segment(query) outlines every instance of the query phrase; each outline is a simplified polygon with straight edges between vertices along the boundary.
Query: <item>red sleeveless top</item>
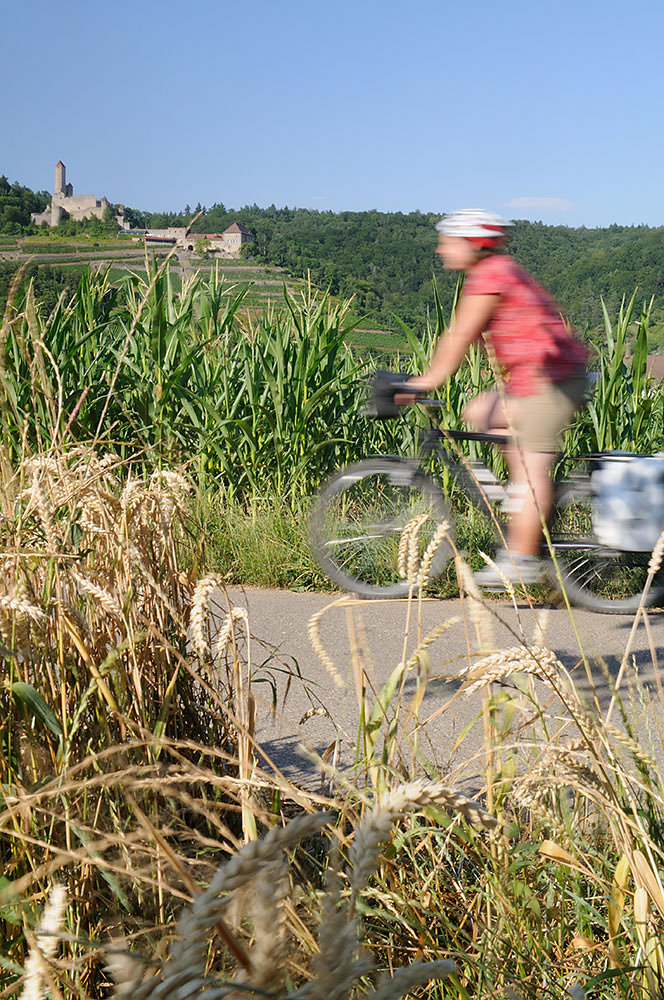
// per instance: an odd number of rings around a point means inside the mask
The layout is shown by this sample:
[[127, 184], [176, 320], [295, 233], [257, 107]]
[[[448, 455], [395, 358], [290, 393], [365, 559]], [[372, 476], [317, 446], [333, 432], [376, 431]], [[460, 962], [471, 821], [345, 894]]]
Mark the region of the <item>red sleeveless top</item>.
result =
[[464, 295], [499, 295], [500, 299], [483, 339], [492, 345], [497, 359], [504, 371], [507, 394], [526, 396], [540, 392], [544, 384], [562, 382], [579, 370], [585, 363], [587, 356], [586, 350], [567, 329], [561, 317], [558, 306], [534, 278], [507, 255], [498, 254], [486, 257], [473, 267], [465, 279]]

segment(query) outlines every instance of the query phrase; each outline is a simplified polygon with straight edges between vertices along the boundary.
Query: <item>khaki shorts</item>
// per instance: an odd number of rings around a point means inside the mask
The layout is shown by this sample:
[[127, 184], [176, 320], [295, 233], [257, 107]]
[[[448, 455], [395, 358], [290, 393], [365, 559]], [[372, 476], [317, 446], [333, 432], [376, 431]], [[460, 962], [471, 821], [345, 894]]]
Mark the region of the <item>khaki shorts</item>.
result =
[[547, 385], [542, 392], [529, 396], [511, 397], [517, 404], [514, 408], [514, 420], [519, 444], [526, 451], [553, 453], [559, 452], [562, 432], [572, 420], [574, 415], [583, 405], [587, 389], [585, 369], [561, 383]]

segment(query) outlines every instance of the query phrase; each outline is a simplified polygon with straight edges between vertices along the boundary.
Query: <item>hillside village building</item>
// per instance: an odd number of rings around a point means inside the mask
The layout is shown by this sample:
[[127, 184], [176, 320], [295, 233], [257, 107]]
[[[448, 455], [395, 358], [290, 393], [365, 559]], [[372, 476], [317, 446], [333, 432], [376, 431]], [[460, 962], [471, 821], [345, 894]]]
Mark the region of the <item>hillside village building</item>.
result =
[[222, 233], [192, 233], [186, 234], [186, 229], [182, 227], [171, 227], [164, 229], [150, 229], [146, 231], [145, 238], [147, 242], [155, 242], [168, 243], [183, 249], [193, 251], [197, 242], [201, 240], [205, 241], [207, 250], [220, 253], [225, 256], [238, 256], [243, 244], [256, 241], [255, 235], [244, 225], [237, 223], [233, 223]]
[[[105, 196], [100, 199], [93, 195], [74, 195], [73, 186], [66, 179], [66, 167], [60, 159], [55, 168], [55, 185], [51, 203], [43, 213], [35, 213], [31, 214], [31, 220], [38, 225], [46, 222], [52, 227], [57, 226], [61, 220], [67, 216], [77, 220], [93, 217], [103, 219], [105, 210], [110, 204]], [[124, 226], [124, 219], [121, 215], [118, 219], [119, 224]]]
[[211, 249], [218, 249], [230, 255], [238, 255], [244, 243], [257, 241], [255, 235], [246, 227], [239, 223], [233, 223], [219, 236], [214, 237], [210, 242]]

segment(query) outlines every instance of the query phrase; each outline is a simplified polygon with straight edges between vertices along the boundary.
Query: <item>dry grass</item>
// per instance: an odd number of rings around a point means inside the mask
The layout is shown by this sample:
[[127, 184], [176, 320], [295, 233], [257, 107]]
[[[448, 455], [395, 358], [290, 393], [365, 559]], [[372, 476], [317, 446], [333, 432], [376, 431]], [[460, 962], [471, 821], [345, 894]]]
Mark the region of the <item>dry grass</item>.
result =
[[[431, 983], [428, 993], [459, 999], [504, 994], [562, 997], [573, 983], [593, 981], [598, 996], [655, 997], [662, 981], [664, 913], [662, 827], [664, 795], [657, 754], [642, 749], [620, 697], [621, 725], [608, 725], [545, 641], [541, 616], [530, 631], [519, 622], [521, 642], [503, 651], [495, 648], [495, 608], [485, 606], [463, 561], [457, 558], [470, 629], [469, 662], [453, 675], [464, 684], [446, 704], [482, 691], [485, 752], [481, 793], [464, 795], [442, 774], [422, 780], [435, 767], [418, 746], [426, 725], [420, 713], [438, 640], [454, 622], [446, 621], [423, 636], [420, 599], [412, 597], [402, 655], [383, 691], [356, 676], [363, 728], [358, 745], [366, 784], [325, 768], [338, 789], [333, 799], [304, 793], [257, 764], [252, 693], [252, 634], [244, 611], [225, 603], [214, 575], [194, 581], [179, 566], [187, 529], [187, 482], [162, 474], [138, 482], [109, 462], [82, 452], [24, 463], [6, 500], [3, 520], [8, 576], [2, 611], [9, 679], [5, 686], [0, 834], [6, 880], [0, 900], [7, 988], [34, 989], [39, 975], [55, 996], [87, 998], [109, 992], [103, 961], [112, 969], [117, 997], [218, 996], [245, 991], [342, 1000], [359, 991], [388, 999], [447, 975], [445, 989]], [[67, 887], [69, 902], [60, 957], [47, 949], [43, 928], [30, 932], [54, 875]], [[326, 860], [319, 831], [334, 815], [335, 848]], [[406, 702], [403, 679], [414, 670], [417, 694]], [[425, 571], [406, 551], [406, 570], [414, 581]], [[281, 803], [303, 815], [288, 824]], [[320, 647], [318, 615], [310, 629]], [[343, 675], [323, 650], [339, 683]], [[21, 912], [24, 928], [7, 917]], [[334, 814], [314, 811], [329, 803]]]
[[[317, 832], [334, 818], [331, 813], [318, 813], [292, 820], [286, 827], [273, 829], [263, 839], [246, 845], [217, 873], [208, 888], [179, 919], [167, 961], [160, 961], [158, 972], [145, 975], [144, 971], [153, 961], [137, 962], [136, 958], [119, 954], [117, 943], [113, 951], [112, 966], [118, 973], [116, 1000], [131, 996], [139, 1000], [206, 995], [221, 995], [236, 983], [255, 991], [268, 990], [270, 997], [298, 996], [331, 1000], [347, 1000], [358, 982], [371, 974], [373, 962], [362, 952], [360, 930], [355, 909], [363, 886], [378, 864], [381, 847], [388, 838], [393, 825], [410, 812], [422, 810], [432, 803], [448, 802], [448, 791], [439, 786], [419, 784], [394, 789], [357, 828], [350, 851], [351, 871], [342, 873], [333, 863], [328, 869], [328, 889], [321, 904], [317, 951], [309, 978], [295, 989], [283, 990], [287, 965], [284, 960], [284, 905], [286, 880], [282, 853], [300, 840]], [[205, 941], [213, 932], [217, 920], [233, 904], [234, 895], [249, 884], [255, 890], [242, 900], [250, 900], [248, 911], [251, 939], [247, 951], [249, 968], [241, 968], [229, 982], [211, 975], [206, 967]], [[396, 999], [413, 987], [450, 974], [456, 968], [453, 961], [441, 960], [429, 963], [416, 963], [393, 974], [368, 995]], [[342, 899], [342, 883], [349, 882], [351, 889], [350, 900]]]
[[[237, 676], [238, 656], [227, 655], [236, 625], [247, 621], [229, 608], [226, 623], [211, 615], [196, 630], [196, 581], [181, 567], [189, 536], [189, 484], [180, 474], [159, 470], [145, 478], [136, 478], [114, 459], [80, 448], [25, 459], [7, 484], [0, 513], [0, 541], [4, 571], [0, 585], [0, 632], [4, 662], [0, 733], [0, 848], [4, 862], [0, 919], [6, 969], [20, 968], [25, 958], [31, 911], [56, 871], [66, 879], [73, 904], [76, 961], [66, 987], [75, 995], [98, 991], [101, 969], [94, 943], [115, 929], [145, 934], [165, 921], [178, 901], [247, 836], [253, 836], [271, 793], [253, 767], [251, 676]], [[28, 899], [27, 931], [11, 917], [21, 898]], [[203, 630], [215, 647], [214, 660], [195, 636]]]
[[[501, 619], [501, 610], [484, 602], [464, 561], [456, 557], [468, 623], [476, 635], [465, 666], [456, 664], [449, 678], [463, 685], [435, 714], [452, 711], [457, 698], [482, 693], [484, 738], [483, 799], [498, 827], [487, 842], [469, 839], [456, 824], [418, 825], [395, 853], [380, 863], [378, 886], [369, 894], [379, 912], [371, 923], [374, 947], [395, 957], [413, 951], [406, 942], [418, 940], [418, 954], [434, 959], [442, 948], [458, 957], [459, 974], [444, 996], [564, 996], [568, 987], [583, 992], [579, 983], [592, 982], [597, 996], [659, 997], [664, 981], [664, 953], [659, 942], [664, 931], [663, 851], [660, 831], [664, 826], [664, 746], [655, 720], [664, 703], [649, 718], [657, 744], [646, 750], [635, 734], [644, 731], [648, 696], [640, 689], [638, 676], [628, 677], [625, 701], [614, 691], [621, 724], [612, 726], [599, 710], [600, 692], [593, 687], [597, 671], [579, 685], [545, 642], [546, 621], [536, 614], [530, 642], [525, 637], [528, 629], [520, 611], [513, 632], [522, 642], [507, 649], [496, 649], [494, 622]], [[411, 747], [409, 774], [435, 769], [435, 764], [418, 754], [414, 736], [431, 721], [404, 711], [400, 678], [417, 664], [421, 638], [414, 653], [404, 658], [382, 690], [373, 694], [368, 673], [361, 684], [371, 738], [362, 742], [366, 772], [377, 788], [389, 782], [395, 753], [401, 768], [408, 758], [397, 747], [401, 740]], [[446, 671], [430, 644], [437, 674]], [[415, 620], [420, 599], [410, 598], [414, 608], [407, 621]], [[458, 741], [456, 758], [463, 761], [462, 740]]]

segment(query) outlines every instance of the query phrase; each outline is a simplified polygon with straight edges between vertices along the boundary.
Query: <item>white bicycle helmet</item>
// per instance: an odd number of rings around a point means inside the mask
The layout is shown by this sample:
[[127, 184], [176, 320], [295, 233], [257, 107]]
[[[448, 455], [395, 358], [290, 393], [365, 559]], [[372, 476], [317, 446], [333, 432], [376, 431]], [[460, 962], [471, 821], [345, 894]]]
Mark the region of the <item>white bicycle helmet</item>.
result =
[[464, 209], [446, 215], [436, 225], [436, 230], [444, 235], [462, 237], [484, 246], [491, 246], [495, 245], [506, 237], [506, 229], [514, 224], [497, 215], [480, 209]]

